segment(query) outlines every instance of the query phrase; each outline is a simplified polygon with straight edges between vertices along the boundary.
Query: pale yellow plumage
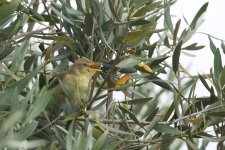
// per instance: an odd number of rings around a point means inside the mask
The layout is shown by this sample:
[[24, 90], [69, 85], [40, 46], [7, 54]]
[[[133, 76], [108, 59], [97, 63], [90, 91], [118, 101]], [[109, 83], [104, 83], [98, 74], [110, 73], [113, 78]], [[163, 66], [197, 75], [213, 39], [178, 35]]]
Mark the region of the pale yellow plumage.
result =
[[[87, 98], [87, 92], [89, 84], [90, 81], [92, 77], [96, 72], [100, 71], [102, 70], [96, 68], [100, 65], [99, 64], [92, 61], [85, 57], [81, 57], [83, 58], [78, 59], [72, 66], [69, 71], [60, 75], [59, 78], [61, 80], [62, 86], [59, 90], [59, 86], [57, 89], [55, 95], [59, 95], [59, 92], [62, 93], [60, 95], [60, 99], [68, 99], [71, 105], [74, 105], [75, 102], [80, 102]], [[63, 92], [61, 92], [59, 91], [62, 91], [62, 87], [63, 88]]]

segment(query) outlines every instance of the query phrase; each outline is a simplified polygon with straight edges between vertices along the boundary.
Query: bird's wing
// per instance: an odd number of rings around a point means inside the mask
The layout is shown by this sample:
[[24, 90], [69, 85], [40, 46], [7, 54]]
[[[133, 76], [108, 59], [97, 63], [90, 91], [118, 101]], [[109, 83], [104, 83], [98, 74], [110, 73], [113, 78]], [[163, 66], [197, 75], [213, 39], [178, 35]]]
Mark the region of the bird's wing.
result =
[[65, 78], [66, 73], [67, 72], [63, 73], [62, 73], [56, 76], [51, 78], [49, 81], [49, 85], [48, 89], [51, 89], [57, 86], [58, 84], [59, 86], [59, 80], [63, 80], [64, 76]]

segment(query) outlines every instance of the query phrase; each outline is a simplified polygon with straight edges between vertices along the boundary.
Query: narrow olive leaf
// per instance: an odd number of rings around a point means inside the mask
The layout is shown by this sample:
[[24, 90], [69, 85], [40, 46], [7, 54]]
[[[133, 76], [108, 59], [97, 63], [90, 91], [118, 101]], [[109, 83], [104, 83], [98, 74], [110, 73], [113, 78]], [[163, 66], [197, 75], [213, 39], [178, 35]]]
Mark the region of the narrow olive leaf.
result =
[[166, 47], [171, 48], [168, 37], [166, 36], [163, 42]]
[[196, 149], [197, 150], [198, 148], [195, 143], [194, 143], [188, 139], [183, 139], [186, 143], [189, 148], [192, 149]]
[[206, 113], [209, 115], [214, 117], [223, 118], [225, 114], [225, 109], [222, 109], [222, 110], [214, 112]]
[[[168, 110], [166, 112], [163, 118], [163, 121], [168, 121], [168, 120], [174, 111], [175, 109], [174, 101], [170, 106]], [[172, 117], [171, 119], [173, 119]]]
[[198, 24], [199, 19], [201, 19], [201, 18], [204, 14], [205, 13], [208, 6], [208, 2], [206, 2], [199, 10], [192, 21], [190, 25], [191, 29], [195, 29], [197, 24]]
[[73, 22], [70, 20], [72, 19], [70, 19], [59, 12], [55, 7], [51, 6], [50, 6], [53, 12], [57, 15], [62, 19], [71, 25], [73, 25]]
[[143, 63], [140, 63], [136, 65], [140, 68], [140, 72], [142, 70], [148, 73], [153, 73], [153, 70], [147, 65]]
[[162, 1], [158, 1], [156, 2], [149, 4], [151, 5], [146, 5], [137, 11], [133, 16], [134, 17], [139, 17], [144, 15], [148, 12], [150, 12], [155, 9], [156, 9], [161, 5]]
[[[196, 97], [198, 98], [194, 98], [190, 99], [193, 101], [197, 101], [195, 103], [195, 107], [198, 109], [202, 109], [202, 107], [207, 107], [205, 106], [210, 105], [216, 102], [217, 101], [219, 100], [209, 97]], [[190, 112], [190, 107], [188, 111], [186, 111], [187, 113]]]
[[211, 90], [204, 78], [199, 74], [199, 78], [202, 83], [209, 92], [211, 91]]
[[1, 13], [0, 17], [0, 21], [5, 19], [9, 16], [13, 14], [15, 12], [21, 1], [22, 0], [14, 0], [16, 1], [11, 1], [5, 4], [0, 6]]
[[217, 102], [210, 104], [212, 105], [207, 106], [206, 110], [209, 110], [206, 112], [203, 113], [208, 113], [212, 111], [224, 109], [225, 108], [225, 104], [220, 102], [221, 101], [217, 101]]
[[173, 70], [175, 74], [176, 74], [176, 73], [178, 70], [179, 63], [180, 53], [182, 45], [182, 41], [180, 41], [177, 45], [175, 49], [173, 54], [172, 59]]
[[40, 70], [43, 67], [38, 67], [35, 69], [28, 75], [24, 78], [20, 80], [14, 84], [13, 84], [2, 93], [0, 95], [1, 100], [0, 102], [3, 102], [8, 100], [9, 96], [9, 94], [13, 92], [16, 89], [18, 93], [22, 92], [24, 89], [35, 75], [37, 75], [37, 74]]
[[21, 140], [24, 140], [31, 136], [36, 129], [38, 125], [38, 121], [34, 121], [30, 123], [24, 126], [23, 125], [23, 129], [22, 127], [21, 129], [16, 135], [15, 139], [17, 139], [17, 138]]
[[21, 80], [20, 79], [20, 77], [19, 77], [9, 69], [7, 68], [8, 67], [0, 63], [0, 68], [4, 70], [4, 74], [7, 74], [8, 75], [13, 79], [17, 81]]
[[119, 141], [115, 141], [111, 143], [105, 147], [104, 146], [104, 150], [113, 150], [117, 149], [118, 146], [124, 142], [124, 140], [117, 140]]
[[42, 73], [38, 74], [40, 75], [39, 78], [38, 85], [39, 83], [39, 89], [41, 89], [47, 84], [47, 80], [45, 75]]
[[141, 131], [135, 131], [134, 134], [139, 137], [141, 137], [145, 134]]
[[157, 67], [160, 63], [165, 62], [163, 61], [170, 57], [170, 56], [163, 55], [165, 56], [161, 56], [151, 59], [153, 60], [149, 62], [151, 63], [149, 64], [151, 68]]
[[21, 122], [25, 115], [24, 109], [18, 109], [14, 111], [10, 111], [10, 112], [6, 117], [4, 120], [4, 121], [1, 122], [0, 129], [0, 135], [5, 135], [8, 131], [9, 133], [8, 129], [9, 131], [16, 123]]
[[151, 22], [147, 20], [140, 19], [138, 20], [131, 21], [130, 26], [138, 26], [145, 25], [151, 23]]
[[99, 26], [99, 31], [100, 37], [103, 43], [112, 51], [114, 51], [109, 44], [106, 39], [102, 30], [101, 26]]
[[152, 45], [146, 46], [146, 48], [148, 51], [148, 58], [152, 58], [152, 56], [154, 52], [155, 48], [156, 50], [157, 42], [153, 43]]
[[170, 31], [172, 35], [174, 32], [173, 25], [170, 12], [170, 6], [169, 6], [165, 9], [164, 8], [165, 12], [164, 10], [164, 16], [165, 20], [164, 18], [164, 23], [166, 26], [165, 25], [166, 29], [168, 26], [168, 28]]
[[22, 63], [24, 60], [24, 58], [26, 54], [27, 48], [28, 50], [29, 41], [28, 39], [24, 41], [19, 47], [15, 49], [15, 53], [14, 58], [12, 62], [12, 64], [10, 69], [12, 70], [10, 71], [17, 72], [22, 64]]
[[77, 42], [73, 39], [69, 37], [65, 36], [47, 36], [51, 39], [57, 41], [61, 41], [67, 44], [76, 44]]
[[73, 134], [74, 130], [73, 132], [74, 128], [73, 130], [74, 126], [74, 123], [72, 122], [69, 127], [69, 129], [65, 139], [66, 139], [66, 149], [69, 150], [73, 150], [73, 141], [74, 139]]
[[211, 102], [210, 100], [211, 103], [210, 104], [214, 103], [212, 102], [217, 102], [219, 100], [217, 96], [215, 94], [214, 89], [211, 85], [210, 98]]
[[141, 62], [142, 61], [134, 58], [128, 58], [120, 62], [116, 65], [116, 67], [123, 68], [133, 67], [134, 66]]
[[130, 79], [131, 75], [132, 74], [126, 74], [120, 78], [115, 84], [117, 87], [122, 85], [126, 84], [129, 79]]
[[196, 125], [197, 124], [199, 124], [203, 122], [204, 121], [206, 120], [203, 118], [198, 118], [192, 117], [194, 118], [187, 118], [188, 121]]
[[121, 101], [117, 102], [120, 103], [130, 105], [140, 104], [144, 104], [153, 99], [152, 97], [147, 97], [147, 98], [133, 99], [134, 100]]
[[179, 19], [176, 24], [175, 27], [173, 34], [173, 46], [175, 46], [177, 41], [177, 36], [180, 25], [181, 21], [181, 19]]
[[117, 86], [113, 88], [110, 88], [110, 90], [115, 91], [120, 91], [128, 88], [129, 87], [137, 85], [134, 83], [127, 83], [129, 84], [120, 85], [122, 86]]
[[[146, 96], [142, 94], [142, 93], [138, 91], [133, 89], [134, 88], [131, 88], [126, 90], [128, 91], [134, 95], [142, 98], [146, 98]], [[136, 84], [135, 86], [137, 87]]]
[[166, 29], [154, 29], [154, 27], [147, 27], [137, 30], [129, 32], [125, 38], [124, 37], [123, 42], [131, 46], [135, 46], [136, 45], [140, 42], [146, 37], [154, 33], [156, 33], [164, 31]]
[[147, 3], [152, 3], [152, 0], [151, 1], [147, 0], [142, 0], [140, 1], [132, 1], [134, 2], [134, 6], [135, 8], [139, 8]]
[[205, 113], [211, 116], [218, 117], [224, 117], [225, 113], [225, 108], [223, 107], [224, 108], [219, 108], [214, 110], [210, 110], [207, 112]]
[[225, 67], [223, 67], [223, 68], [220, 75], [220, 84], [223, 90], [225, 87], [224, 88], [225, 83]]
[[44, 57], [44, 60], [47, 61], [52, 57], [53, 53], [53, 43], [54, 45], [53, 41], [44, 51], [42, 54], [42, 57]]
[[152, 130], [153, 130], [154, 126], [156, 126], [159, 121], [160, 121], [160, 117], [158, 116], [154, 118], [148, 126], [146, 126], [146, 131], [144, 137], [144, 139], [149, 135]]
[[108, 0], [109, 7], [113, 15], [113, 17], [115, 17], [119, 22], [120, 20], [120, 19], [117, 14], [115, 8], [114, 10], [114, 5], [115, 3], [111, 1], [113, 0]]
[[212, 68], [210, 68], [210, 72], [211, 80], [208, 81], [212, 82], [215, 89], [219, 94], [221, 92], [219, 92], [221, 89], [219, 83], [219, 79], [217, 79], [215, 78], [214, 69]]
[[34, 64], [37, 59], [37, 56], [36, 55], [32, 55], [26, 59], [24, 63], [24, 70], [27, 74], [31, 69], [32, 64], [33, 66], [33, 62]]
[[167, 90], [171, 91], [172, 88], [171, 88], [170, 84], [166, 81], [160, 78], [153, 74], [154, 75], [152, 75], [149, 77], [147, 78], [149, 79], [155, 84]]
[[[183, 41], [184, 41], [184, 43], [188, 40], [193, 33], [189, 33], [191, 32], [185, 28], [186, 29], [182, 29], [184, 30], [182, 31], [180, 36], [179, 39]], [[189, 34], [190, 34], [190, 35], [189, 36]]]
[[3, 60], [4, 58], [8, 58], [7, 57], [11, 52], [15, 50], [15, 48], [13, 47], [8, 47], [10, 48], [3, 49], [0, 53], [0, 60]]
[[[159, 148], [163, 149], [167, 149], [168, 147], [168, 145], [166, 143], [173, 142], [176, 138], [176, 136], [168, 134], [163, 134], [161, 135], [163, 143], [165, 143], [165, 144], [161, 145], [163, 146]], [[179, 148], [178, 147], [178, 149], [179, 149]]]
[[[85, 133], [84, 137], [85, 136], [89, 139], [87, 140], [91, 142], [92, 137], [91, 139], [93, 128], [92, 124], [90, 124], [90, 123], [87, 119], [85, 122], [84, 128], [83, 132], [84, 131], [83, 133]], [[88, 142], [87, 142], [86, 144], [92, 144]]]
[[[100, 109], [107, 101], [107, 98], [106, 98], [103, 100], [98, 104], [90, 109], [92, 111], [96, 111]], [[108, 96], [107, 94], [106, 96]], [[97, 97], [96, 99], [98, 99]]]
[[84, 130], [84, 132], [80, 132], [80, 137], [79, 134], [76, 142], [74, 145], [75, 147], [72, 149], [79, 149], [86, 150], [91, 149], [92, 137], [92, 127], [89, 123], [88, 125], [85, 121]]
[[212, 135], [207, 136], [199, 135], [201, 137], [206, 140], [210, 142], [220, 142], [225, 140], [225, 136], [218, 137], [210, 136]]
[[210, 44], [210, 48], [214, 55], [214, 53], [215, 53], [217, 49], [210, 36], [208, 36]]
[[45, 45], [42, 41], [38, 46], [41, 51], [43, 52], [45, 49]]
[[107, 94], [103, 94], [98, 96], [97, 95], [96, 100], [100, 100], [107, 97], [109, 95]]
[[84, 115], [80, 112], [74, 112], [74, 113], [67, 115], [65, 119], [64, 120], [65, 122], [74, 120], [78, 117], [82, 115]]
[[198, 43], [194, 43], [192, 44], [187, 46], [181, 49], [184, 50], [199, 50], [205, 47], [206, 46], [197, 46]]
[[105, 141], [108, 134], [108, 131], [105, 131], [104, 134], [101, 135], [94, 144], [93, 146], [93, 150], [99, 150], [103, 147], [104, 141]]
[[[28, 7], [29, 11], [29, 16], [33, 19], [34, 17], [34, 19], [39, 21], [43, 21], [46, 19], [41, 15], [43, 14], [40, 14], [32, 8], [30, 7]], [[38, 23], [39, 23], [39, 22], [38, 21]]]
[[25, 122], [26, 123], [27, 123], [31, 120], [37, 116], [43, 111], [44, 111], [45, 108], [52, 97], [52, 92], [51, 90], [47, 90], [47, 88], [43, 88], [40, 92], [36, 100], [32, 106], [29, 110], [27, 114], [27, 116]]
[[123, 42], [129, 45], [133, 45], [132, 46], [137, 44], [147, 36], [146, 32], [147, 34], [147, 32], [148, 31], [144, 30], [139, 29], [141, 30], [132, 31], [127, 34], [123, 40]]
[[0, 2], [0, 6], [7, 4], [8, 4], [10, 3], [6, 0], [1, 0]]
[[191, 24], [188, 29], [184, 29], [180, 37], [180, 40], [184, 41], [182, 42], [184, 43], [188, 41], [196, 32], [198, 28], [202, 23], [204, 21], [203, 18], [203, 14], [204, 14], [206, 9], [208, 5], [208, 3], [204, 4], [203, 6], [198, 12], [191, 23]]
[[134, 114], [123, 107], [122, 106], [118, 106], [122, 112], [128, 114], [130, 118], [131, 119], [137, 124], [145, 130], [144, 126], [140, 123]]
[[134, 135], [134, 134], [130, 132], [126, 132], [122, 130], [117, 129], [109, 126], [107, 126], [103, 124], [101, 124], [101, 126], [108, 130], [108, 131], [116, 133], [123, 135]]
[[218, 79], [219, 81], [220, 74], [222, 70], [223, 66], [222, 68], [222, 62], [221, 55], [219, 49], [217, 49], [214, 54], [214, 72], [215, 78], [219, 83]]
[[67, 51], [60, 54], [56, 56], [55, 56], [48, 60], [49, 61], [54, 61], [52, 62], [57, 61], [70, 57], [69, 56], [74, 53], [74, 51], [70, 50], [71, 51]]
[[91, 6], [91, 4], [92, 2], [88, 0], [85, 0], [85, 8], [86, 12], [88, 12]]
[[126, 74], [136, 73], [138, 71], [134, 68], [130, 67], [126, 68], [122, 68], [118, 71], [121, 73]]
[[149, 61], [149, 63], [153, 62], [158, 60], [162, 62], [163, 61], [165, 61], [163, 60], [167, 58], [170, 56], [164, 55], [160, 56], [159, 56], [152, 58], [138, 57], [132, 57], [132, 58], [143, 61]]
[[84, 22], [85, 26], [85, 33], [88, 35], [86, 36], [91, 36], [92, 35], [93, 25], [93, 17], [91, 13], [87, 13], [85, 16]]
[[152, 111], [148, 117], [147, 116], [146, 121], [152, 121], [155, 117], [159, 109], [159, 107], [156, 108], [156, 109]]
[[221, 47], [223, 51], [224, 55], [225, 53], [225, 45], [222, 41], [221, 43]]
[[83, 12], [85, 15], [85, 11], [82, 4], [82, 1], [78, 0], [76, 0], [77, 10]]
[[[1, 37], [0, 41], [2, 42], [9, 39], [14, 40], [10, 38], [14, 37], [13, 36], [18, 34], [18, 33], [21, 29], [22, 28], [21, 23], [21, 19], [17, 18], [15, 21], [10, 24], [3, 28], [0, 27], [0, 39]], [[1, 21], [0, 23], [1, 25]]]
[[[86, 12], [91, 12], [93, 16], [93, 18], [95, 18], [99, 24], [101, 22], [103, 21], [101, 20], [103, 16], [100, 14], [103, 14], [103, 8], [104, 10], [105, 11], [107, 11], [105, 13], [109, 14], [109, 11], [111, 10], [106, 10], [102, 7], [102, 6], [100, 1], [91, 1], [91, 8], [90, 6], [91, 11], [89, 10]], [[108, 20], [110, 22], [113, 20], [110, 20], [112, 19]]]
[[154, 126], [154, 130], [155, 130], [161, 133], [174, 134], [182, 134], [182, 132], [168, 125], [162, 125], [158, 124]]

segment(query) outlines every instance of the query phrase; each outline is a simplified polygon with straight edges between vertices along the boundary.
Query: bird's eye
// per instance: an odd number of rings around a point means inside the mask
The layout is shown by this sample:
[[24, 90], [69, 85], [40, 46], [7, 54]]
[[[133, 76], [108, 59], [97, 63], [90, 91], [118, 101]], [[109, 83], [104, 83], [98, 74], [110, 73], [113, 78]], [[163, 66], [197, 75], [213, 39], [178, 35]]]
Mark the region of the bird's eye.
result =
[[82, 64], [85, 66], [88, 66], [88, 64], [86, 63]]

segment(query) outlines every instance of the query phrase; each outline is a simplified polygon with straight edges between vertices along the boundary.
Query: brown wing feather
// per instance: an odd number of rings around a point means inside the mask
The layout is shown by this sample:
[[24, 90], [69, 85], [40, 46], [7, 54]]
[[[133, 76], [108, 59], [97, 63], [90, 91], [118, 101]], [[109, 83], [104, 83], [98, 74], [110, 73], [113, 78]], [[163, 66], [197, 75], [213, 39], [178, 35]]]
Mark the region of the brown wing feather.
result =
[[65, 76], [67, 73], [65, 72], [63, 73], [62, 73], [56, 76], [51, 78], [49, 81], [49, 85], [48, 89], [51, 89], [57, 86], [58, 84], [59, 86], [59, 80], [63, 80]]

